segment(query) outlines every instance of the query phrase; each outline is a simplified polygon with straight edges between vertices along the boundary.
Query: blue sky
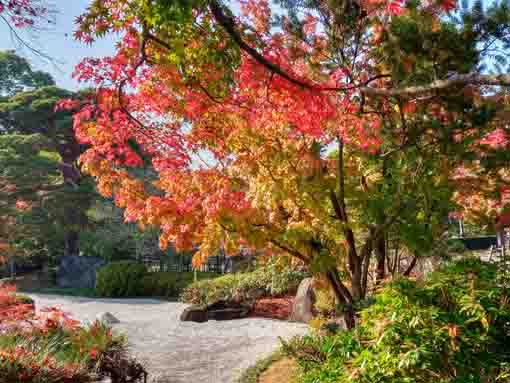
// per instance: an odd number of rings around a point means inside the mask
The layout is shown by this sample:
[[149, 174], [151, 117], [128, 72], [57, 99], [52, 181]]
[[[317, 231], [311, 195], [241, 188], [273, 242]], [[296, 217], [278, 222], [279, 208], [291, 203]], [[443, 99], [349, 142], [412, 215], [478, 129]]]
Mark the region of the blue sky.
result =
[[84, 57], [101, 57], [112, 54], [114, 50], [114, 36], [99, 40], [90, 47], [73, 39], [74, 19], [85, 10], [89, 0], [54, 0], [53, 2], [58, 11], [56, 18], [56, 25], [39, 36], [22, 35], [35, 47], [43, 51], [55, 60], [53, 64], [33, 55], [25, 48], [21, 48], [11, 37], [9, 30], [6, 25], [0, 22], [0, 50], [15, 49], [20, 55], [29, 59], [34, 68], [46, 71], [52, 74], [56, 81], [58, 86], [72, 90], [78, 89], [79, 85], [72, 77], [72, 73], [76, 64]]

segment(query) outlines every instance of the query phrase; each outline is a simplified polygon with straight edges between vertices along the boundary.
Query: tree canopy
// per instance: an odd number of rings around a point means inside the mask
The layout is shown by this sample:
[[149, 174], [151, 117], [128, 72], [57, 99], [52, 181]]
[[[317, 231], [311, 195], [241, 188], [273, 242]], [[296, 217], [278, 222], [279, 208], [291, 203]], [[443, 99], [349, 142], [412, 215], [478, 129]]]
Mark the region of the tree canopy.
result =
[[[239, 15], [218, 0], [175, 2], [163, 0], [94, 1], [78, 21], [76, 37], [90, 43], [111, 31], [121, 35], [115, 56], [85, 60], [76, 68], [77, 79], [97, 85], [96, 96], [74, 116], [78, 140], [91, 147], [80, 157], [85, 171], [97, 178], [99, 190], [125, 209], [126, 220], [161, 227], [160, 246], [173, 242], [181, 249], [201, 244], [194, 263], [200, 263], [220, 242], [231, 252], [242, 244], [290, 254], [315, 268], [334, 288], [339, 302], [350, 304], [366, 296], [368, 272], [375, 258], [384, 271], [385, 239], [392, 231], [411, 249], [430, 248], [444, 233], [448, 212], [468, 209], [468, 196], [456, 196], [456, 188], [472, 173], [460, 171], [475, 166], [483, 173], [506, 172], [504, 162], [486, 162], [507, 146], [506, 116], [495, 113], [507, 106], [506, 86], [510, 84], [503, 57], [510, 46], [510, 10], [507, 2], [495, 2], [485, 8], [479, 1], [470, 6], [447, 0], [435, 1], [282, 1], [279, 7], [271, 7], [266, 0], [239, 2]], [[144, 164], [149, 157], [160, 177], [151, 189], [131, 170]], [[500, 184], [479, 176], [487, 196], [501, 194]], [[503, 136], [503, 145], [493, 145]]]
[[12, 96], [21, 91], [34, 89], [45, 86], [50, 86], [56, 84], [48, 73], [41, 71], [34, 71], [27, 60], [19, 56], [13, 51], [2, 51], [0, 54], [0, 96], [8, 97]]
[[58, 109], [58, 104], [62, 99], [72, 98], [79, 99], [82, 95], [58, 88], [49, 74], [42, 72], [34, 72], [26, 60], [9, 51], [0, 53], [5, 60], [0, 60], [0, 72], [7, 74], [2, 80], [11, 94], [4, 92], [4, 96], [0, 98], [0, 134], [1, 146], [0, 165], [3, 170], [0, 175], [0, 182], [5, 193], [1, 202], [4, 208], [0, 213], [6, 232], [2, 234], [3, 241], [28, 253], [60, 253], [56, 249], [65, 242], [67, 253], [78, 253], [78, 231], [87, 225], [86, 211], [95, 195], [92, 185], [83, 178], [76, 162], [84, 148], [75, 139], [72, 127], [72, 111]]

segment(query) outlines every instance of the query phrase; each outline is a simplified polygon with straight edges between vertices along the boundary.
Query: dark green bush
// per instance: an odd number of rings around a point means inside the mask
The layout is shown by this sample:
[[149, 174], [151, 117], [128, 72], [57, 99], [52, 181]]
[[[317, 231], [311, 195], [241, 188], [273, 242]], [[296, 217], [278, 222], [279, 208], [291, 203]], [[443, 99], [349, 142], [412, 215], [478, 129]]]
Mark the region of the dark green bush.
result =
[[[142, 282], [142, 292], [144, 296], [169, 297], [178, 297], [183, 289], [194, 282], [194, 272], [154, 272], [156, 273], [151, 273], [144, 276]], [[201, 280], [213, 278], [218, 274], [199, 272], [197, 272], [197, 279]]]
[[126, 261], [119, 262], [114, 262], [107, 265], [98, 270], [96, 277], [96, 293], [98, 296], [109, 297], [130, 297], [143, 295], [143, 278], [147, 275], [147, 270], [145, 266], [134, 262]]
[[35, 304], [34, 300], [30, 297], [22, 294], [15, 294], [16, 299], [17, 303], [22, 304], [28, 304], [33, 305]]
[[269, 264], [252, 272], [232, 274], [228, 274], [213, 280], [205, 280], [194, 283], [184, 289], [181, 296], [181, 300], [186, 303], [201, 304], [211, 304], [215, 302], [223, 300], [228, 301], [244, 301], [251, 300], [258, 297], [281, 296], [294, 293], [302, 279], [307, 275], [303, 272], [295, 270], [290, 267], [277, 267], [273, 264]]
[[364, 383], [455, 383], [508, 382], [510, 378], [510, 310], [508, 290], [497, 284], [497, 268], [493, 265], [483, 264], [479, 261], [468, 260], [459, 262], [439, 272], [433, 273], [424, 281], [401, 279], [384, 288], [372, 305], [361, 312], [361, 323], [353, 330], [325, 336], [313, 335], [298, 339], [284, 346], [287, 352], [296, 357], [303, 371], [301, 383], [349, 382]]

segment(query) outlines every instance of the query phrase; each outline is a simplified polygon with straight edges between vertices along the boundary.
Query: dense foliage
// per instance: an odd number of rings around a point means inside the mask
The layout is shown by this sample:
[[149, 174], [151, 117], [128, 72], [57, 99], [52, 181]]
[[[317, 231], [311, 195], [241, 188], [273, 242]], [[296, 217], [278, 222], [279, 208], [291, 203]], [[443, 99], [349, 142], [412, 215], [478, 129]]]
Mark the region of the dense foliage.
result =
[[109, 297], [130, 297], [139, 296], [142, 291], [142, 281], [147, 272], [145, 265], [130, 261], [121, 261], [119, 262], [113, 262], [99, 269], [96, 276], [96, 294], [100, 296]]
[[[116, 334], [105, 324], [98, 322], [82, 327], [66, 313], [54, 308], [41, 308], [40, 313], [35, 315], [33, 303], [20, 299], [11, 286], [2, 286], [0, 292], [0, 382], [50, 383], [93, 382], [108, 376], [116, 379], [120, 377], [133, 378], [133, 383], [142, 377], [143, 368], [127, 355], [127, 343], [124, 336]], [[133, 370], [140, 372], [140, 376], [132, 375]]]
[[195, 274], [198, 281], [216, 278], [218, 274], [202, 272], [192, 273], [194, 272], [156, 272], [152, 273], [149, 273], [143, 277], [141, 291], [141, 295], [151, 297], [158, 297], [175, 298], [179, 297], [183, 290], [194, 282]]
[[183, 302], [197, 304], [211, 304], [220, 301], [234, 301], [240, 303], [246, 303], [262, 297], [275, 297], [295, 293], [300, 282], [307, 274], [289, 267], [278, 267], [274, 264], [270, 264], [263, 267], [257, 268], [255, 271], [242, 273], [228, 274], [214, 279], [198, 281], [185, 288], [182, 293], [181, 298]]
[[[448, 214], [456, 210], [494, 225], [495, 217], [505, 210], [508, 184], [507, 94], [498, 86], [510, 84], [505, 56], [510, 47], [510, 9], [506, 2], [461, 4], [448, 0], [282, 1], [272, 8], [267, 0], [249, 0], [230, 4], [218, 0], [175, 2], [164, 0], [93, 0], [84, 15], [78, 18], [77, 38], [89, 43], [111, 32], [120, 37], [114, 56], [85, 60], [76, 68], [77, 79], [96, 86], [96, 95], [74, 116], [77, 139], [90, 147], [81, 157], [84, 171], [97, 179], [98, 190], [125, 210], [125, 219], [143, 226], [160, 226], [162, 248], [173, 242], [179, 250], [201, 245], [193, 260], [196, 266], [222, 245], [230, 255], [244, 245], [273, 254], [288, 254], [308, 264], [329, 283], [338, 301], [350, 308], [365, 297], [372, 283], [380, 283], [387, 274], [388, 237], [396, 238], [412, 259], [395, 265], [392, 270], [411, 266], [417, 257], [432, 253], [445, 235]], [[147, 183], [137, 175], [135, 169], [150, 165], [155, 172], [155, 182]], [[503, 75], [491, 75], [487, 71], [500, 68]]]
[[361, 313], [360, 324], [353, 330], [331, 335], [311, 336], [296, 340], [285, 347], [290, 354], [296, 356], [303, 370], [302, 382], [313, 383], [341, 382], [378, 383], [428, 383], [432, 382], [457, 383], [506, 382], [510, 377], [510, 330], [508, 326], [510, 319], [510, 308], [507, 288], [497, 283], [497, 267], [468, 259], [459, 262], [429, 276], [423, 282], [402, 278], [385, 287], [375, 298], [375, 302]]
[[0, 92], [0, 138], [1, 142], [0, 167], [4, 169], [0, 175], [0, 188], [2, 195], [0, 202], [0, 220], [7, 233], [0, 233], [0, 243], [10, 247], [10, 254], [27, 256], [34, 255], [50, 257], [61, 255], [79, 254], [79, 243], [78, 232], [87, 226], [88, 221], [86, 213], [93, 199], [97, 197], [92, 184], [82, 177], [77, 164], [77, 158], [84, 149], [75, 139], [72, 127], [72, 110], [60, 110], [55, 107], [62, 99], [79, 98], [83, 96], [54, 86], [54, 81], [48, 73], [33, 70], [27, 60], [10, 51], [0, 53], [0, 71], [3, 77]]

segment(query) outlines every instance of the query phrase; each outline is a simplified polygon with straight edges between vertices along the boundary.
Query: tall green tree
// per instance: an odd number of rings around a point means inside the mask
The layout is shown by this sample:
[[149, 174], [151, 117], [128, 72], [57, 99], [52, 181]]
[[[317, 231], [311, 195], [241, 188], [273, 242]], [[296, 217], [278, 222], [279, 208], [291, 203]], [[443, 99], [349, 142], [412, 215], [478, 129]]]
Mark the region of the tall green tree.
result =
[[14, 51], [9, 50], [7, 51], [0, 51], [0, 96], [8, 97], [12, 96], [21, 91], [34, 89], [45, 86], [56, 85], [50, 74], [42, 71], [34, 71], [26, 59], [17, 55]]
[[[0, 132], [6, 140], [22, 135], [28, 137], [43, 137], [50, 146], [49, 150], [55, 152], [57, 158], [60, 177], [60, 188], [53, 189], [52, 198], [46, 195], [44, 205], [45, 217], [55, 219], [60, 222], [61, 227], [65, 227], [64, 255], [79, 255], [79, 229], [87, 222], [86, 211], [94, 194], [91, 185], [83, 178], [77, 163], [78, 158], [85, 148], [75, 140], [72, 124], [72, 111], [58, 109], [57, 105], [61, 100], [71, 98], [78, 98], [82, 96], [54, 86], [52, 76], [42, 72], [33, 72], [27, 62], [11, 52], [5, 52], [5, 61], [0, 61], [0, 72], [10, 74], [5, 79], [6, 88], [13, 90], [11, 96], [0, 99]], [[39, 191], [37, 183], [32, 183], [32, 191], [36, 196]], [[26, 167], [29, 174], [30, 161], [26, 161], [22, 164]], [[39, 221], [42, 225], [43, 216], [39, 216]]]

